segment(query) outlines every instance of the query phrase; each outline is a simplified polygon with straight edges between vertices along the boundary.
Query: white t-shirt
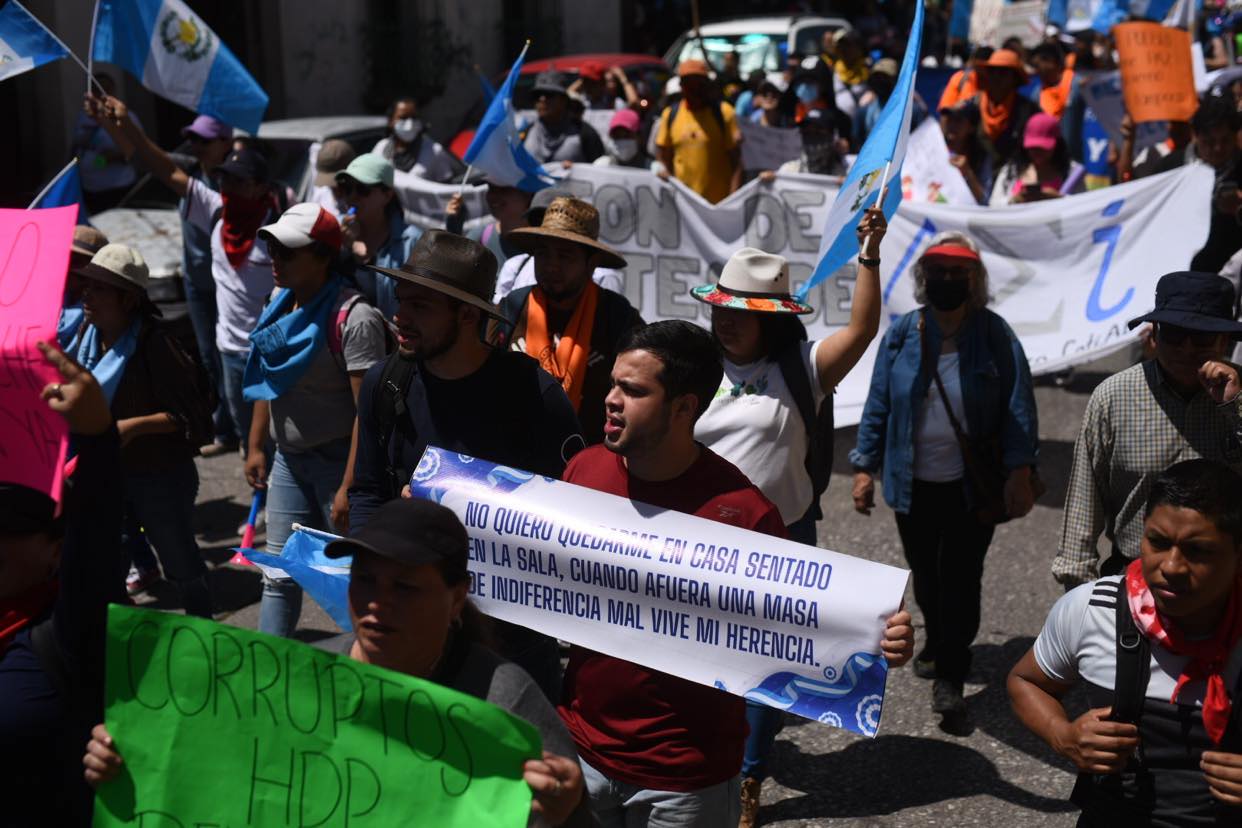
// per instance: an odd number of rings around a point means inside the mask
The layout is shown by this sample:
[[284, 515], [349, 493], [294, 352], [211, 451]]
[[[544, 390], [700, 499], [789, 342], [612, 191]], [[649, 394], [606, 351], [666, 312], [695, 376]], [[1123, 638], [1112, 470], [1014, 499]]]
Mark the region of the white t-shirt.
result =
[[212, 217], [222, 206], [222, 195], [192, 177], [184, 201], [185, 218], [195, 225], [211, 232], [212, 275], [217, 287], [216, 300], [218, 315], [216, 330], [216, 345], [219, 351], [236, 354], [248, 352], [250, 345], [248, 337], [253, 330], [267, 298], [273, 289], [272, 265], [265, 242], [260, 238], [256, 240], [241, 267], [237, 270], [229, 263], [221, 238], [221, 221], [212, 222]]
[[[923, 402], [915, 422], [914, 479], [932, 482], [950, 482], [962, 479], [964, 472], [964, 463], [959, 444], [934, 380], [930, 380], [928, 396]], [[961, 388], [960, 369], [960, 354], [955, 352], [939, 355], [938, 370], [953, 412], [964, 431], [968, 431]]]
[[339, 220], [344, 212], [343, 207], [337, 200], [330, 186], [315, 185], [312, 190], [310, 198], [310, 202], [321, 206]]
[[[439, 183], [446, 183], [453, 179], [455, 174], [454, 167], [447, 151], [428, 135], [424, 135], [414, 166], [406, 172], [427, 180]], [[378, 141], [371, 151], [371, 153], [393, 161], [393, 139], [388, 136]]]
[[[1116, 648], [1116, 601], [1126, 598], [1123, 576], [1110, 576], [1078, 587], [1061, 597], [1054, 605], [1034, 645], [1034, 656], [1039, 667], [1050, 679], [1069, 684], [1081, 679], [1107, 690], [1115, 687]], [[1178, 678], [1189, 658], [1173, 654], [1155, 642], [1151, 642], [1150, 676], [1146, 697], [1169, 703]], [[1201, 706], [1206, 686], [1205, 680], [1189, 682], [1177, 700], [1179, 704]], [[1242, 665], [1242, 641], [1230, 655], [1224, 675], [1227, 686], [1233, 688]]]
[[[778, 508], [785, 525], [791, 524], [802, 518], [810, 506], [813, 494], [812, 481], [804, 466], [809, 443], [808, 431], [777, 362], [768, 359], [748, 365], [736, 365], [726, 358], [722, 382], [707, 410], [695, 424], [695, 438], [738, 467]], [[817, 409], [825, 397], [814, 366], [815, 357], [822, 340], [799, 344]]]
[[[520, 254], [507, 259], [501, 266], [497, 280], [493, 303], [497, 304], [507, 295], [517, 289], [536, 284], [533, 254]], [[592, 275], [593, 281], [602, 288], [608, 289], [620, 294], [624, 294], [624, 277], [621, 270], [610, 268], [596, 268]]]

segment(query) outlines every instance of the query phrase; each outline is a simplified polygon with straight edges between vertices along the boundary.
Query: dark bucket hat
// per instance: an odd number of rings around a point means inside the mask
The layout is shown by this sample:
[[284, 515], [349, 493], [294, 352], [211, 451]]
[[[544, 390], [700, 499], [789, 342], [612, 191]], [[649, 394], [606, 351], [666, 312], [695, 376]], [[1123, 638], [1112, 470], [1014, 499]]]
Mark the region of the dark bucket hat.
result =
[[1242, 323], [1234, 319], [1235, 292], [1230, 282], [1217, 274], [1187, 271], [1169, 273], [1161, 277], [1157, 285], [1154, 310], [1129, 321], [1128, 325], [1131, 329], [1144, 322], [1164, 323], [1195, 331], [1227, 334], [1236, 339], [1242, 338]]
[[495, 289], [498, 268], [496, 259], [492, 252], [479, 243], [463, 236], [443, 230], [431, 229], [422, 234], [414, 246], [407, 261], [398, 268], [372, 267], [376, 271], [435, 290], [476, 307], [495, 318], [508, 321], [491, 299]]

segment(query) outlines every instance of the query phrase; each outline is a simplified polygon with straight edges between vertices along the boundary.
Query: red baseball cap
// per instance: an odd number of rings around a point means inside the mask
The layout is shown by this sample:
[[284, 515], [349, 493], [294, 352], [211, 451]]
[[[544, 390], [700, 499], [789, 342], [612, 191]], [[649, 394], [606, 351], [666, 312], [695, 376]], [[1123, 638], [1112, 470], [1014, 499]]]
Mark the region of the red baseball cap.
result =
[[286, 210], [275, 223], [259, 228], [258, 235], [266, 240], [274, 240], [284, 247], [294, 249], [307, 246], [317, 241], [339, 250], [342, 243], [342, 233], [338, 220], [329, 212], [320, 205], [312, 203], [302, 203], [293, 206]]
[[922, 258], [945, 258], [969, 260], [979, 262], [980, 258], [979, 253], [964, 245], [947, 243], [934, 246], [925, 251]]
[[1022, 145], [1026, 148], [1039, 148], [1051, 151], [1055, 149], [1061, 134], [1059, 120], [1048, 114], [1041, 111], [1030, 116], [1025, 127]]

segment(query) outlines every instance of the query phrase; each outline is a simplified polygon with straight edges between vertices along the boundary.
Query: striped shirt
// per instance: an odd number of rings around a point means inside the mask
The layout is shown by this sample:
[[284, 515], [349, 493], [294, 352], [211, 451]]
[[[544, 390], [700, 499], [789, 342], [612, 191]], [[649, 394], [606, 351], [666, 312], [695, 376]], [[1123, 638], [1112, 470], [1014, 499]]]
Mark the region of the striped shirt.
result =
[[1102, 532], [1111, 542], [1114, 550], [1128, 559], [1139, 557], [1145, 502], [1157, 475], [1174, 463], [1200, 457], [1224, 463], [1242, 474], [1242, 397], [1219, 406], [1202, 389], [1186, 400], [1164, 378], [1153, 359], [1110, 376], [1092, 393], [1075, 446], [1058, 551], [1052, 565], [1054, 578], [1070, 586], [1097, 579], [1099, 572], [1098, 540]]

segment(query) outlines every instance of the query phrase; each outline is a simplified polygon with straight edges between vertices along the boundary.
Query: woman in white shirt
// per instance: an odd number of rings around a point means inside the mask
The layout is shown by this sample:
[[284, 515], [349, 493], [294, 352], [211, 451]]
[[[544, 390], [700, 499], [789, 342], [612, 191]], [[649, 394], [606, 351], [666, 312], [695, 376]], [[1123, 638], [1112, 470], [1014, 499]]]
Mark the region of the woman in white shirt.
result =
[[[879, 249], [887, 227], [882, 211], [867, 211], [858, 229], [860, 255], [850, 320], [844, 328], [821, 340], [810, 342], [799, 315], [815, 313], [812, 307], [791, 297], [788, 262], [782, 257], [746, 247], [734, 253], [723, 269], [718, 282], [692, 289], [693, 297], [711, 306], [712, 330], [724, 353], [724, 378], [711, 404], [695, 426], [697, 440], [738, 467], [778, 508], [792, 540], [815, 546], [818, 500], [808, 467], [812, 427], [801, 410], [807, 401], [815, 413], [865, 351], [878, 330], [880, 312]], [[781, 726], [781, 711], [748, 701], [747, 716], [750, 728], [742, 770], [742, 825], [752, 825], [772, 743]]]

